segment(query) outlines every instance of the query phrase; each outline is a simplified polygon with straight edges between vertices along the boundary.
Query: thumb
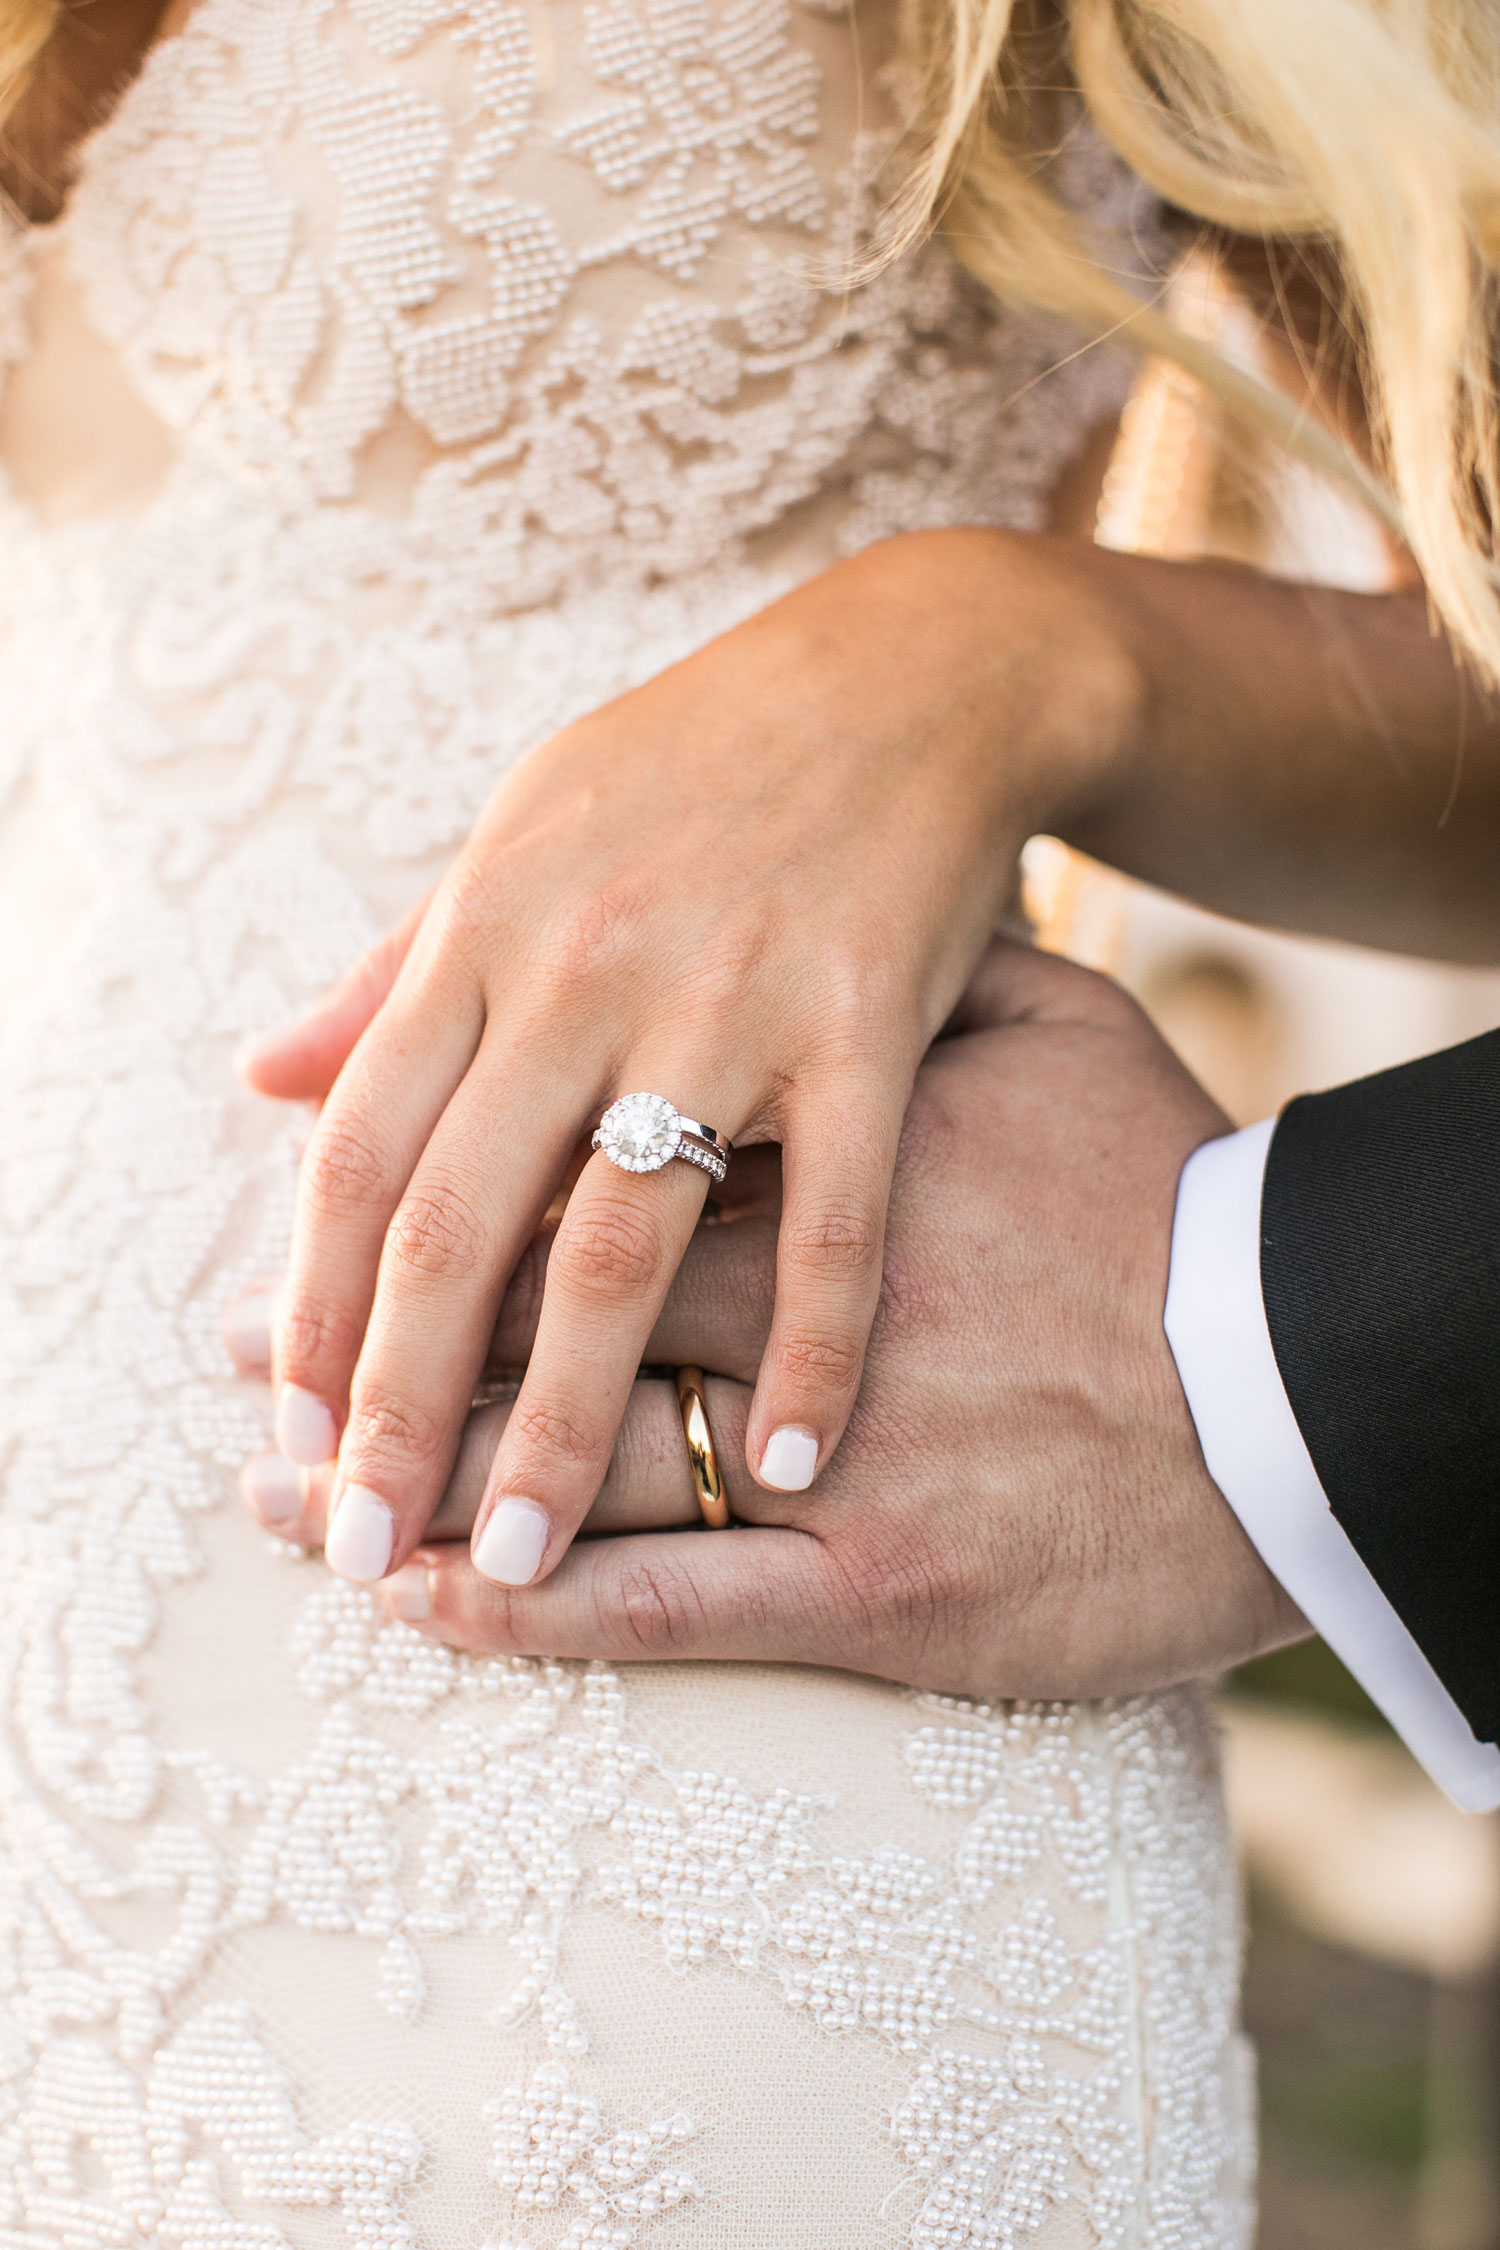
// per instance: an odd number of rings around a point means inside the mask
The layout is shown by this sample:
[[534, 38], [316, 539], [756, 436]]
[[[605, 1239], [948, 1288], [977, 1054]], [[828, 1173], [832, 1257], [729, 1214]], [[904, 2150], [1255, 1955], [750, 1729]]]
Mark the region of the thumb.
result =
[[329, 988], [303, 1015], [240, 1048], [234, 1065], [246, 1084], [263, 1095], [286, 1100], [324, 1100], [352, 1050], [390, 992], [428, 906], [430, 894], [379, 939], [345, 976]]
[[475, 1571], [467, 1546], [424, 1546], [378, 1590], [389, 1611], [439, 1641], [477, 1653], [627, 1661], [667, 1659], [850, 1663], [829, 1623], [837, 1588], [817, 1538], [790, 1528], [741, 1526], [731, 1531], [663, 1531], [577, 1541], [548, 1579], [523, 1589], [501, 1587]]

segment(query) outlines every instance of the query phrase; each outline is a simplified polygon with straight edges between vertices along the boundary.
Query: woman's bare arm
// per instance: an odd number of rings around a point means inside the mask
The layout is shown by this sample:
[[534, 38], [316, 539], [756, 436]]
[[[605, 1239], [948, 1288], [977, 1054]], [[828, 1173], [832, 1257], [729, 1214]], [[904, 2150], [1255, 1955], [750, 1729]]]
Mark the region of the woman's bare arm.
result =
[[[1138, 678], [1139, 714], [1112, 756], [1070, 801], [1065, 776], [1047, 826], [1112, 865], [1231, 915], [1466, 962], [1500, 961], [1500, 710], [1455, 662], [1418, 589], [1370, 596], [1282, 582], [1226, 561], [1167, 562], [1079, 548], [1067, 559], [1097, 589]], [[1005, 553], [1002, 569], [1024, 568], [1024, 558]]]

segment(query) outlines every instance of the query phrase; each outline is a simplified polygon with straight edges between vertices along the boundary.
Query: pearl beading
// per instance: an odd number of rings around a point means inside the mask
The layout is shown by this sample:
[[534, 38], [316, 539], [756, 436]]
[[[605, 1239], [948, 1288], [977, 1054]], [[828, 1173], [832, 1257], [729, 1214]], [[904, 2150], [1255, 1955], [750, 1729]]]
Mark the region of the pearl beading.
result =
[[681, 2112], [639, 2128], [605, 2132], [598, 2103], [571, 2090], [566, 2072], [554, 2064], [540, 2065], [527, 2087], [510, 2089], [485, 2109], [494, 2131], [491, 2171], [520, 2213], [554, 2209], [567, 2202], [580, 2207], [566, 2238], [567, 2250], [627, 2250], [637, 2239], [638, 2227], [701, 2193], [692, 2175], [659, 2160], [694, 2137], [694, 2123]]

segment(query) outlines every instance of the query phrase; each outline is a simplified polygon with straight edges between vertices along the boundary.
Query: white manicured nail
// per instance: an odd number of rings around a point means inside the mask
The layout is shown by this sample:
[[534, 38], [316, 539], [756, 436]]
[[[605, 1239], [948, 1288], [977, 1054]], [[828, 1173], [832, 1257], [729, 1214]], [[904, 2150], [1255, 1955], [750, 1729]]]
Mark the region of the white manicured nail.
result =
[[337, 1501], [324, 1544], [324, 1559], [336, 1573], [358, 1583], [371, 1583], [380, 1579], [388, 1566], [394, 1543], [394, 1519], [388, 1506], [374, 1492], [357, 1485], [346, 1486]]
[[241, 1489], [247, 1504], [258, 1520], [268, 1529], [280, 1531], [296, 1521], [303, 1511], [304, 1493], [302, 1472], [280, 1452], [269, 1450], [251, 1459], [241, 1472]]
[[292, 1384], [285, 1384], [281, 1388], [277, 1403], [275, 1421], [277, 1444], [289, 1460], [303, 1467], [320, 1467], [335, 1458], [338, 1447], [337, 1426], [331, 1410], [313, 1394]]
[[382, 1589], [382, 1596], [390, 1613], [399, 1620], [415, 1624], [429, 1620], [431, 1610], [428, 1567], [424, 1564], [413, 1561], [407, 1563], [388, 1580]]
[[479, 1534], [472, 1551], [475, 1568], [491, 1581], [511, 1587], [531, 1584], [542, 1561], [550, 1529], [550, 1519], [544, 1510], [526, 1500], [508, 1497], [501, 1500]]
[[253, 1290], [240, 1297], [227, 1307], [222, 1320], [222, 1332], [236, 1366], [243, 1374], [266, 1376], [271, 1372], [271, 1328], [275, 1299], [269, 1290]]
[[803, 1491], [809, 1487], [817, 1471], [819, 1443], [815, 1433], [803, 1427], [791, 1425], [774, 1430], [763, 1451], [760, 1472], [762, 1482], [776, 1490], [787, 1492]]

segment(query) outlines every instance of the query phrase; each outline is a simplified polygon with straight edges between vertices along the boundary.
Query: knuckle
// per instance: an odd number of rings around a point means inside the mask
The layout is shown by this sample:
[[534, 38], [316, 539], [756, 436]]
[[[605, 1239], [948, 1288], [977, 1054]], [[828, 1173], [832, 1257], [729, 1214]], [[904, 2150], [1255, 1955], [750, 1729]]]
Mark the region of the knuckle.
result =
[[666, 1654], [688, 1646], [707, 1621], [701, 1597], [683, 1572], [658, 1560], [646, 1558], [628, 1565], [619, 1582], [614, 1609], [629, 1638], [643, 1653]]
[[917, 1087], [902, 1125], [895, 1166], [896, 1186], [903, 1192], [922, 1183], [925, 1176], [939, 1176], [951, 1166], [962, 1144], [963, 1123], [944, 1091], [930, 1081]]
[[443, 938], [477, 974], [492, 945], [501, 908], [497, 892], [496, 872], [487, 853], [472, 849], [465, 851], [444, 880], [439, 911]]
[[913, 1559], [886, 1591], [882, 1607], [883, 1623], [899, 1637], [904, 1647], [918, 1656], [940, 1638], [950, 1617], [946, 1591], [939, 1577], [928, 1570], [920, 1559]]
[[782, 1377], [794, 1386], [825, 1392], [852, 1392], [858, 1383], [863, 1359], [862, 1345], [851, 1338], [828, 1333], [815, 1334], [795, 1330], [777, 1340], [776, 1354]]
[[597, 1429], [567, 1409], [541, 1401], [529, 1401], [522, 1398], [513, 1408], [506, 1426], [506, 1446], [516, 1457], [553, 1462], [568, 1468], [591, 1467], [608, 1453]]
[[643, 1208], [617, 1199], [593, 1202], [588, 1208], [569, 1215], [560, 1232], [550, 1261], [566, 1287], [604, 1298], [627, 1297], [645, 1293], [660, 1279], [666, 1251], [659, 1226]]
[[621, 966], [633, 955], [649, 910], [649, 887], [632, 878], [618, 877], [572, 899], [547, 927], [539, 946], [538, 974], [549, 989], [575, 995], [580, 987]]
[[1067, 991], [1067, 998], [1077, 1012], [1093, 1016], [1101, 1024], [1112, 1027], [1148, 1023], [1149, 1019], [1138, 1001], [1112, 977], [1081, 963], [1063, 962], [1048, 956], [1048, 966]]
[[706, 1026], [716, 1027], [736, 1021], [743, 1013], [746, 989], [764, 977], [766, 965], [786, 943], [786, 917], [767, 900], [739, 900], [715, 931], [713, 944], [694, 965], [690, 991], [679, 1004], [693, 1009]]
[[335, 1216], [365, 1210], [387, 1193], [387, 1165], [375, 1136], [347, 1115], [320, 1123], [303, 1157], [301, 1176], [304, 1193], [318, 1213]]
[[905, 1524], [897, 1537], [889, 1528], [864, 1524], [851, 1528], [839, 1542], [832, 1559], [838, 1575], [840, 1609], [859, 1618], [866, 1631], [899, 1639], [904, 1649], [918, 1651], [954, 1625], [962, 1582], [957, 1563], [946, 1543], [923, 1532], [914, 1538]]
[[332, 1366], [351, 1367], [357, 1358], [364, 1334], [363, 1323], [334, 1306], [296, 1298], [281, 1308], [276, 1325], [276, 1362], [281, 1378], [297, 1380], [299, 1372]]
[[366, 1464], [372, 1460], [424, 1467], [438, 1460], [446, 1450], [449, 1434], [444, 1421], [419, 1404], [389, 1394], [364, 1392], [352, 1399], [343, 1452], [347, 1460]]
[[864, 1062], [874, 1053], [890, 1013], [886, 991], [890, 973], [878, 958], [852, 956], [822, 962], [818, 990], [816, 1020], [819, 1052], [825, 1061]]
[[888, 1250], [883, 1266], [873, 1333], [880, 1337], [907, 1335], [927, 1328], [938, 1332], [951, 1323], [955, 1307], [955, 1293], [950, 1283], [932, 1271], [924, 1260], [899, 1250]]
[[886, 1558], [892, 1575], [894, 1611], [899, 1624], [909, 1634], [935, 1640], [953, 1631], [968, 1606], [973, 1557], [963, 1555], [955, 1538], [930, 1534], [899, 1562], [894, 1553]]
[[512, 1590], [472, 1580], [469, 1573], [453, 1574], [438, 1573], [439, 1585], [432, 1595], [431, 1615], [454, 1643], [477, 1652], [500, 1655], [537, 1652], [522, 1649], [521, 1606]]
[[835, 1606], [844, 1619], [868, 1634], [883, 1626], [889, 1614], [892, 1590], [888, 1559], [880, 1545], [862, 1530], [852, 1530], [829, 1546], [827, 1561], [835, 1582]]
[[473, 1274], [482, 1261], [487, 1233], [478, 1214], [458, 1190], [434, 1185], [413, 1191], [400, 1205], [387, 1233], [387, 1245], [392, 1255], [408, 1270], [436, 1278], [465, 1278]]
[[840, 1280], [866, 1277], [879, 1259], [883, 1230], [877, 1218], [865, 1207], [847, 1204], [830, 1206], [795, 1220], [788, 1227], [783, 1253], [789, 1267], [799, 1278]]

